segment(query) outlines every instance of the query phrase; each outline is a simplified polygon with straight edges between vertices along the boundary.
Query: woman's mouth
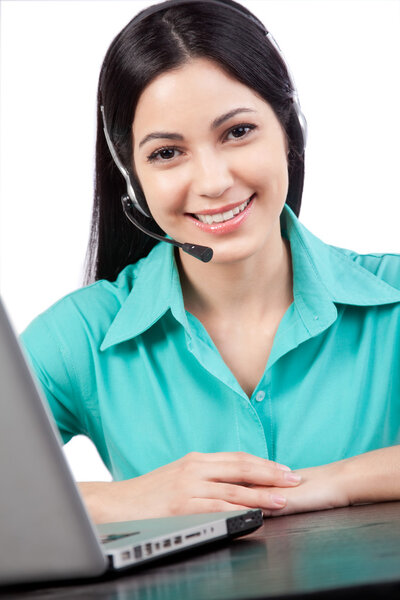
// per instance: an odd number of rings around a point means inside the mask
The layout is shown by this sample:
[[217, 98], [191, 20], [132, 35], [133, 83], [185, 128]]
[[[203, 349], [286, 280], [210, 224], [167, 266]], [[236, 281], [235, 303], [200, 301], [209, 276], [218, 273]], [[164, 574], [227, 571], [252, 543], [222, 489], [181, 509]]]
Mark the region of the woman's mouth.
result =
[[240, 205], [232, 210], [221, 213], [213, 214], [212, 215], [196, 214], [192, 215], [194, 216], [204, 223], [211, 224], [219, 222], [224, 222], [231, 219], [238, 214], [244, 210], [250, 202], [250, 197]]
[[186, 216], [198, 227], [204, 231], [217, 234], [228, 233], [237, 229], [250, 213], [256, 193], [254, 194], [238, 206], [231, 210], [219, 213], [211, 214], [187, 214]]

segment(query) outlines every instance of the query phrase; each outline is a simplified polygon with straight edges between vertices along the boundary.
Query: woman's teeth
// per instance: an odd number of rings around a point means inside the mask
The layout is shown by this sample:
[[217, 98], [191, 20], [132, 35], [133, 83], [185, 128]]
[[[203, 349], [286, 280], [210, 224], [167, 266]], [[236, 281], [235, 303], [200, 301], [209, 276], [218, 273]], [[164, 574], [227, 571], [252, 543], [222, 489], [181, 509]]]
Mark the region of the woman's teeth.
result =
[[195, 217], [202, 222], [208, 224], [223, 222], [231, 219], [238, 214], [244, 210], [247, 206], [252, 198], [251, 197], [238, 206], [232, 210], [221, 213], [210, 215], [194, 214]]

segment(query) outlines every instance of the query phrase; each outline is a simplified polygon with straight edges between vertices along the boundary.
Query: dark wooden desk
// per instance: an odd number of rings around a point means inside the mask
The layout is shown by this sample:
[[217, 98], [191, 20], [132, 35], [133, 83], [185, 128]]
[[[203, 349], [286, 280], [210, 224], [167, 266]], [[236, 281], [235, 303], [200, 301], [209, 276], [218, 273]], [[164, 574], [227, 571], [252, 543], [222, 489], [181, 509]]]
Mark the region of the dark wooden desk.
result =
[[104, 600], [240, 600], [254, 598], [334, 598], [347, 599], [360, 598], [367, 600], [374, 598], [400, 600], [400, 502], [353, 507], [267, 519], [259, 531], [212, 551], [205, 552], [145, 569], [100, 581], [59, 586], [11, 589], [0, 591], [0, 598], [47, 600], [100, 598]]

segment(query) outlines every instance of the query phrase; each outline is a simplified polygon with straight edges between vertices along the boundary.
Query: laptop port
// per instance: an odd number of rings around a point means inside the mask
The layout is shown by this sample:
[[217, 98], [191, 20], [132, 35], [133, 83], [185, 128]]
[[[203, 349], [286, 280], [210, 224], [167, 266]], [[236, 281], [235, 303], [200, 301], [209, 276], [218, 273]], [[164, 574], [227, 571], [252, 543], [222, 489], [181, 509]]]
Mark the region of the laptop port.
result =
[[121, 557], [123, 560], [127, 560], [131, 558], [131, 552], [128, 550], [121, 552]]
[[182, 537], [180, 536], [176, 536], [174, 539], [174, 544], [180, 544], [182, 541]]
[[142, 547], [140, 546], [138, 546], [133, 548], [135, 558], [142, 558]]
[[150, 543], [146, 543], [145, 546], [145, 551], [147, 555], [148, 556], [152, 554], [152, 544]]
[[193, 537], [200, 536], [201, 534], [201, 532], [199, 531], [197, 532], [196, 532], [186, 535], [185, 538], [188, 539]]
[[171, 545], [171, 541], [170, 539], [166, 539], [165, 541], [164, 539], [163, 546], [164, 548], [172, 546]]

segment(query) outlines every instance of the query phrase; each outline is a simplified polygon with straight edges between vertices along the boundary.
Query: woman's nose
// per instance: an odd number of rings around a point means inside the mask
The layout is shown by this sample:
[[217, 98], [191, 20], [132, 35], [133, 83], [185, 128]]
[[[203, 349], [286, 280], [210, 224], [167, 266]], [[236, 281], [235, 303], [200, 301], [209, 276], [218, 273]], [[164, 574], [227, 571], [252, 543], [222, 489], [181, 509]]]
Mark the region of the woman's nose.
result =
[[194, 162], [193, 169], [192, 189], [195, 194], [199, 196], [207, 196], [213, 198], [217, 198], [221, 196], [233, 185], [234, 179], [227, 160], [222, 156], [217, 153], [207, 153], [207, 156], [201, 156]]

